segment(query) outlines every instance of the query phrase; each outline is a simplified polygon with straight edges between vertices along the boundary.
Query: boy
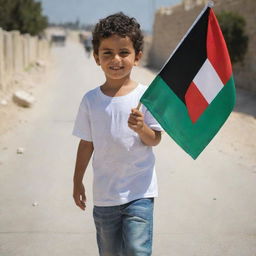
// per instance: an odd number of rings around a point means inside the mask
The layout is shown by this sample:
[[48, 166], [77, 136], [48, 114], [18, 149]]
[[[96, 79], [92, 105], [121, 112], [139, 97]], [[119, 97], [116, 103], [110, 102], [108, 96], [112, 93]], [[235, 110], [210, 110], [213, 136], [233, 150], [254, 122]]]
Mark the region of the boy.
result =
[[154, 199], [157, 195], [157, 185], [154, 167], [155, 159], [151, 148], [160, 142], [162, 129], [146, 108], [143, 105], [141, 111], [135, 108], [147, 87], [134, 81], [130, 77], [133, 66], [137, 66], [142, 55], [143, 37], [140, 26], [134, 18], [130, 18], [122, 13], [117, 13], [99, 21], [93, 32], [93, 48], [95, 61], [104, 72], [106, 80], [104, 84], [86, 93], [81, 102], [74, 127], [73, 134], [81, 139], [78, 148], [74, 179], [73, 197], [77, 206], [84, 210], [86, 206], [85, 190], [82, 181], [86, 167], [93, 153], [93, 170], [94, 174], [93, 189], [94, 208], [93, 215], [97, 233], [97, 240], [100, 256], [116, 256], [121, 255], [134, 256], [138, 255], [142, 256], [151, 255], [152, 247], [153, 207]]

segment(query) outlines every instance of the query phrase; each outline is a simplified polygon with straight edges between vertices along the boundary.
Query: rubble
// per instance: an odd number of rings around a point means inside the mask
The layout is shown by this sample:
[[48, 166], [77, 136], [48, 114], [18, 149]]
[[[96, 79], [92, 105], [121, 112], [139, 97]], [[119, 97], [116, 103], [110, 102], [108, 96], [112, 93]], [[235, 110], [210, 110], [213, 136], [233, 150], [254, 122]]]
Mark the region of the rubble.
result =
[[39, 206], [39, 203], [35, 201], [35, 202], [32, 203], [33, 208], [34, 207]]
[[23, 107], [32, 107], [33, 103], [34, 105], [35, 99], [31, 94], [30, 94], [24, 91], [20, 90], [18, 91], [16, 91], [13, 95], [13, 101], [19, 105]]
[[24, 152], [24, 148], [20, 147], [17, 149], [17, 154], [23, 154]]
[[46, 67], [46, 62], [42, 60], [37, 60], [36, 63], [37, 66], [44, 68]]

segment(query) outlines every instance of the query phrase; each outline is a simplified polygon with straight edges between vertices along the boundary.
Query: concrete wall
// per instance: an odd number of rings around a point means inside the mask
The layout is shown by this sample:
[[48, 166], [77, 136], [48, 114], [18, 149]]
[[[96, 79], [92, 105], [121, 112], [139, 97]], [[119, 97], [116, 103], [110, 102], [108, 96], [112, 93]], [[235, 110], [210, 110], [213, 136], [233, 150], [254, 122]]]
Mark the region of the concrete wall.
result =
[[39, 39], [38, 37], [34, 37], [27, 34], [21, 35], [19, 31], [12, 31], [8, 32], [4, 31], [0, 28], [0, 90], [5, 90], [11, 82], [14, 74], [23, 71], [27, 68], [32, 64], [35, 64], [37, 60], [45, 60], [49, 57], [50, 47], [50, 43], [45, 39]]
[[[155, 16], [152, 44], [148, 59], [149, 59], [149, 66], [159, 69], [163, 65], [191, 25], [202, 9], [205, 1], [203, 0], [184, 0], [181, 4], [171, 7], [159, 9]], [[233, 70], [235, 81], [237, 86], [251, 91], [256, 92], [256, 24], [256, 0], [218, 0], [214, 8], [216, 14], [223, 10], [235, 12], [244, 17], [246, 21], [246, 32], [249, 37], [249, 47], [243, 64], [239, 63], [233, 65]]]
[[5, 69], [4, 63], [3, 59], [4, 61], [4, 37], [2, 29], [0, 27], [0, 86], [4, 85], [5, 83], [4, 73]]

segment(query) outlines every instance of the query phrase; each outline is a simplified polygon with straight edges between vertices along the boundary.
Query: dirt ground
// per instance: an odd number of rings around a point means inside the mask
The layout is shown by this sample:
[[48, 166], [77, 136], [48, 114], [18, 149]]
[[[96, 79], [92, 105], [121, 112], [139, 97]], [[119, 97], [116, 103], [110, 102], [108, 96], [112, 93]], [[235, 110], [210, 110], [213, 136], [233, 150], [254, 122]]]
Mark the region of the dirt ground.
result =
[[[28, 113], [33, 112], [33, 106], [30, 108], [21, 107], [14, 102], [12, 98], [14, 92], [19, 90], [23, 90], [31, 95], [35, 98], [35, 104], [37, 103], [37, 99], [42, 96], [45, 88], [48, 83], [44, 82], [49, 79], [49, 78], [52, 73], [52, 69], [54, 65], [53, 60], [49, 60], [45, 66], [31, 66], [30, 69], [24, 72], [16, 74], [11, 82], [4, 91], [0, 89], [0, 137], [1, 136], [8, 132], [14, 131], [16, 127], [20, 124], [28, 122]], [[1, 104], [3, 100], [8, 104]]]

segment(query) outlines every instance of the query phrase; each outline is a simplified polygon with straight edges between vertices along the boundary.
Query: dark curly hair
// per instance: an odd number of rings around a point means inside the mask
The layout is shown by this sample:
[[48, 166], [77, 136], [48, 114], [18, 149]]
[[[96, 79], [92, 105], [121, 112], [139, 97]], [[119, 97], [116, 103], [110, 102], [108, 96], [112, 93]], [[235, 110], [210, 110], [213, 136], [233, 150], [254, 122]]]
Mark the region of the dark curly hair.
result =
[[143, 50], [143, 36], [142, 32], [140, 28], [140, 25], [135, 18], [131, 18], [121, 12], [120, 12], [109, 16], [103, 19], [100, 19], [98, 23], [96, 24], [92, 33], [93, 37], [92, 41], [94, 53], [98, 54], [98, 51], [101, 39], [107, 38], [113, 35], [117, 35], [123, 37], [124, 37], [128, 36], [131, 40], [133, 42], [133, 46], [136, 54]]

